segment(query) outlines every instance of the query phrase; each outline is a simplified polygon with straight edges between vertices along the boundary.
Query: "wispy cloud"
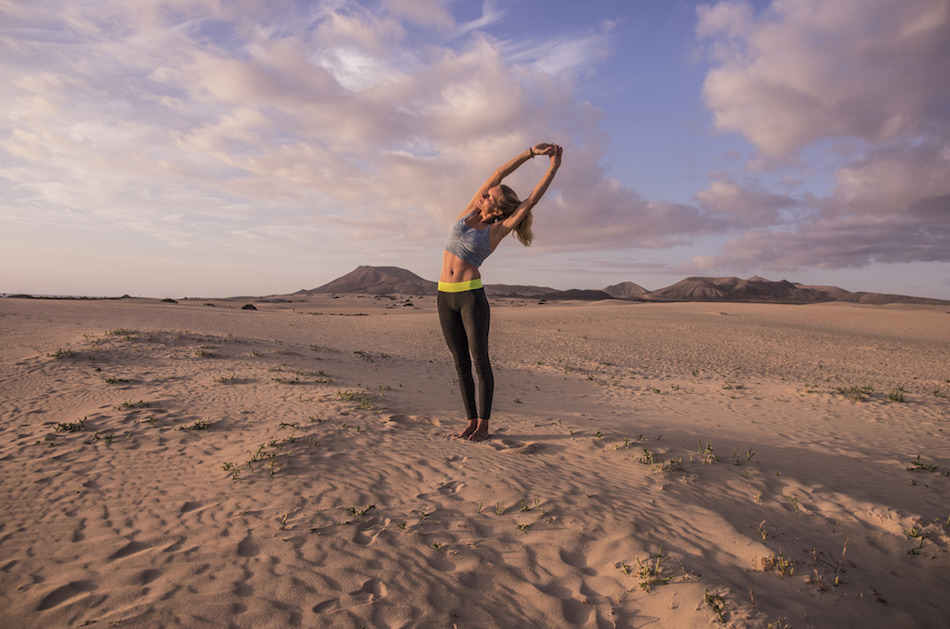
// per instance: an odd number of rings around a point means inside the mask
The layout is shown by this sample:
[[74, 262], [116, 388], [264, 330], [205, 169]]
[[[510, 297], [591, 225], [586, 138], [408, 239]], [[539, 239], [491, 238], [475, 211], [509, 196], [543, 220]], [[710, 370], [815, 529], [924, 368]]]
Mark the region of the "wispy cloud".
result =
[[611, 54], [609, 33], [604, 29], [577, 35], [565, 34], [559, 37], [529, 38], [523, 41], [511, 42], [505, 45], [506, 58], [511, 62], [528, 66], [533, 71], [555, 76], [576, 76], [596, 68], [600, 64]]
[[498, 3], [494, 0], [483, 0], [482, 7], [482, 12], [479, 18], [460, 24], [456, 28], [456, 36], [461, 36], [469, 33], [473, 31], [481, 30], [499, 22], [505, 18], [507, 11], [498, 7]]

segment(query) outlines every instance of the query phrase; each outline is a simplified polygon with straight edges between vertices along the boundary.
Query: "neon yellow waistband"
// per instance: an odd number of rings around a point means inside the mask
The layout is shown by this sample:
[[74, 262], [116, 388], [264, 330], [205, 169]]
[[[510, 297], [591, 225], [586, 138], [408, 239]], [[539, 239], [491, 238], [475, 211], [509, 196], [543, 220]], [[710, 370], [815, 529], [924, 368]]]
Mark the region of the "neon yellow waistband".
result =
[[480, 278], [463, 282], [438, 282], [438, 290], [441, 292], [455, 293], [476, 290], [484, 287]]

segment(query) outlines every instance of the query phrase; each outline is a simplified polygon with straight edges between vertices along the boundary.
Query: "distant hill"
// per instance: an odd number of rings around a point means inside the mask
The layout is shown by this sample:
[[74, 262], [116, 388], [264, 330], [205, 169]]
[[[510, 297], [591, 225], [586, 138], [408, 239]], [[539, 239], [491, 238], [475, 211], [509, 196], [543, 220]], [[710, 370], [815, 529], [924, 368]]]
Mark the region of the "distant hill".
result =
[[647, 289], [633, 282], [628, 281], [608, 286], [601, 290], [613, 297], [623, 299], [638, 298], [650, 292]]
[[[301, 296], [321, 294], [338, 294], [401, 295], [430, 296], [438, 293], [438, 283], [427, 280], [407, 270], [397, 267], [384, 267], [360, 266], [353, 271], [322, 286], [316, 288], [297, 291], [294, 295]], [[548, 287], [496, 284], [490, 284], [485, 287], [487, 296], [532, 299], [596, 300], [613, 298], [602, 291], [560, 291]]]
[[787, 281], [772, 281], [757, 277], [742, 279], [734, 277], [689, 277], [665, 288], [650, 292], [645, 298], [654, 301], [762, 301], [801, 302], [832, 301], [830, 297], [807, 287], [797, 286]]
[[435, 295], [437, 291], [437, 282], [426, 280], [407, 270], [397, 267], [385, 267], [359, 266], [353, 271], [322, 286], [313, 289], [297, 291], [294, 295], [307, 295], [337, 293], [345, 294], [349, 293], [378, 295], [383, 294], [424, 295]]
[[647, 301], [705, 301], [728, 302], [809, 303], [840, 301], [870, 304], [905, 303], [924, 304], [945, 304], [950, 302], [940, 300], [899, 295], [860, 292], [855, 293], [833, 286], [811, 286], [784, 280], [774, 281], [756, 276], [748, 279], [732, 277], [690, 277], [665, 288], [650, 292], [640, 298]]
[[565, 300], [590, 301], [611, 300], [616, 298], [604, 291], [595, 290], [570, 289], [565, 291], [556, 291], [542, 295], [541, 298], [547, 300]]
[[[632, 282], [625, 282], [609, 286], [601, 290], [588, 290], [574, 289], [562, 291], [546, 287], [518, 285], [490, 284], [485, 287], [488, 296], [546, 300], [594, 300], [621, 299], [635, 301], [662, 302], [687, 301], [788, 303], [810, 303], [840, 301], [871, 304], [906, 303], [944, 305], [950, 301], [878, 293], [852, 292], [833, 286], [811, 286], [784, 280], [775, 281], [755, 276], [747, 279], [732, 277], [697, 277], [687, 278], [667, 287], [650, 291]], [[353, 271], [320, 287], [298, 291], [293, 295], [340, 294], [401, 295], [428, 296], [437, 294], [437, 282], [427, 280], [407, 270], [397, 267], [360, 266]]]
[[529, 298], [542, 298], [546, 295], [553, 293], [560, 292], [555, 289], [547, 287], [516, 285], [495, 284], [490, 284], [485, 287], [486, 295], [494, 297]]

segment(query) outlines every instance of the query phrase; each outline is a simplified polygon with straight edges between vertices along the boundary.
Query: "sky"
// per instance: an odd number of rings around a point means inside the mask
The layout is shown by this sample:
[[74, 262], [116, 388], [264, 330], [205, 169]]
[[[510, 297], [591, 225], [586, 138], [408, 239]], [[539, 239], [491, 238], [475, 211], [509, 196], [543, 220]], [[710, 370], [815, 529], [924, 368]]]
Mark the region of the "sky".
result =
[[[868, 291], [950, 299], [950, 0], [589, 0], [585, 2], [538, 0], [0, 0], [0, 281], [0, 292], [86, 296], [211, 297], [282, 294], [320, 286], [362, 265], [397, 266], [436, 281], [448, 229], [483, 181], [500, 165], [534, 143], [552, 141], [565, 147], [562, 165], [549, 191], [534, 210], [535, 243], [528, 249], [509, 237], [480, 269], [486, 283], [593, 289], [629, 280], [654, 291], [689, 276], [751, 276]], [[549, 160], [538, 156], [505, 180], [524, 198], [542, 177]]]

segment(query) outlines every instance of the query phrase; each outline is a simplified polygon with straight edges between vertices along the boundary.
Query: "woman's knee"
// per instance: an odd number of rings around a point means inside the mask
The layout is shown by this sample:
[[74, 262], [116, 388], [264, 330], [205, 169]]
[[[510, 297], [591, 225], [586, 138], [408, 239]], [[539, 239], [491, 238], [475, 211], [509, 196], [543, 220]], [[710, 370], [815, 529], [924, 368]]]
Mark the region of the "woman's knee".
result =
[[475, 370], [479, 377], [484, 380], [493, 377], [493, 373], [490, 361], [486, 352], [484, 355], [475, 356], [473, 362]]

